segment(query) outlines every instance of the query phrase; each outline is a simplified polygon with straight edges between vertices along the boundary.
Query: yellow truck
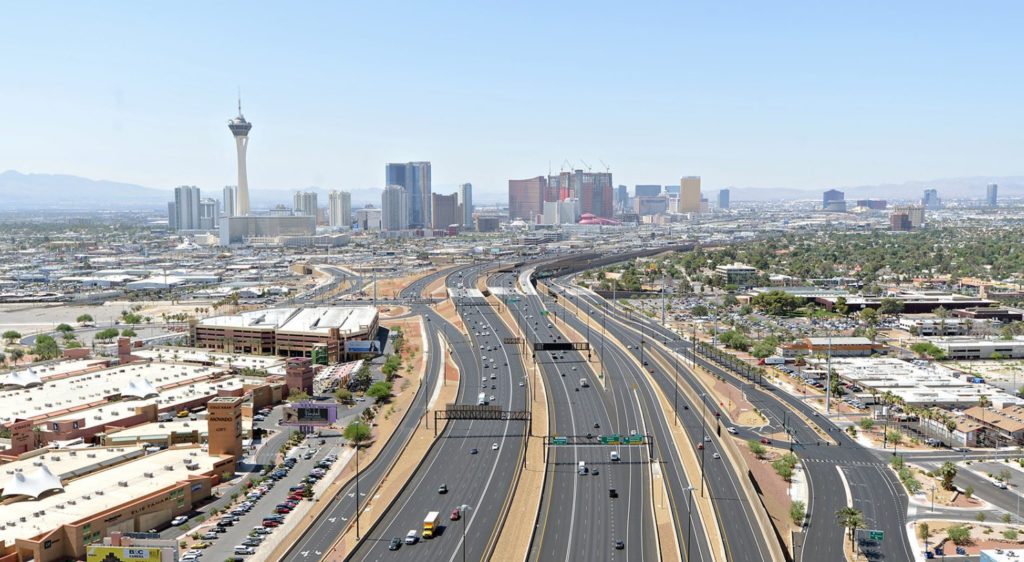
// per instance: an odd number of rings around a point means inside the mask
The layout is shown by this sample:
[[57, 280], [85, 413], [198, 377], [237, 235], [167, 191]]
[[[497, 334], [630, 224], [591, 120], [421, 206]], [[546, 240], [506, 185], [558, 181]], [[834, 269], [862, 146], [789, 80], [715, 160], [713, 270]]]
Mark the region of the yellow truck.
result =
[[422, 537], [425, 539], [432, 538], [437, 530], [439, 525], [440, 515], [436, 510], [428, 513], [424, 521], [423, 526]]

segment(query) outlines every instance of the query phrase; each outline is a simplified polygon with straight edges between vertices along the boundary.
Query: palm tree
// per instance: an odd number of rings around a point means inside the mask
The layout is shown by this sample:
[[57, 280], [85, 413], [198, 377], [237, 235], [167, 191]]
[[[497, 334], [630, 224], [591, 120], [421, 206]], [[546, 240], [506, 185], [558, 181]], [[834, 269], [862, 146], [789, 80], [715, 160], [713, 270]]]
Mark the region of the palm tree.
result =
[[978, 402], [978, 406], [982, 409], [981, 412], [982, 432], [983, 430], [987, 436], [987, 429], [985, 426], [985, 413], [986, 409], [992, 406], [992, 401], [984, 394], [979, 396]]
[[847, 529], [852, 545], [855, 537], [856, 530], [864, 526], [865, 520], [862, 512], [852, 507], [843, 507], [835, 512], [838, 524]]

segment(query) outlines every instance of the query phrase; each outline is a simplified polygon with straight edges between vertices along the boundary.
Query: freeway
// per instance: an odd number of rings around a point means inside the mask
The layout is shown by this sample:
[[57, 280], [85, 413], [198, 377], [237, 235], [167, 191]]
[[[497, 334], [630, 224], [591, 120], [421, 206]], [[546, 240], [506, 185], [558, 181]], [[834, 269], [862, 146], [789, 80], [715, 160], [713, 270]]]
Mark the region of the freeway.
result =
[[[362, 560], [399, 559], [451, 561], [465, 552], [466, 559], [481, 560], [492, 546], [515, 475], [522, 465], [527, 425], [520, 421], [487, 421], [457, 420], [450, 423], [392, 505], [364, 538], [349, 559]], [[469, 340], [453, 335], [452, 347], [462, 375], [457, 403], [476, 404], [481, 391], [504, 410], [524, 410], [526, 405], [525, 372], [519, 359], [501, 340], [512, 335], [484, 299], [468, 296], [457, 301], [457, 308], [470, 332]], [[439, 536], [413, 545], [403, 545], [397, 552], [389, 551], [389, 541], [403, 537], [411, 530], [421, 531], [424, 517], [430, 511], [440, 511], [443, 521]], [[449, 335], [458, 332], [433, 311], [423, 310], [435, 332], [440, 325]], [[462, 271], [465, 284], [474, 283], [479, 267]], [[426, 277], [410, 286], [407, 291], [417, 291], [434, 280]], [[468, 505], [457, 522], [448, 519], [454, 508]], [[440, 485], [447, 485], [447, 493], [440, 493]], [[457, 282], [451, 277], [448, 284]]]
[[[672, 382], [667, 373], [652, 365], [654, 360], [650, 355], [644, 356], [639, 335], [604, 317], [600, 326], [629, 350], [635, 360], [632, 364], [638, 363], [650, 369], [653, 377], [664, 393], [678, 398], [684, 407], [677, 412], [690, 440], [692, 449], [699, 455], [702, 473], [696, 476], [701, 495], [706, 491], [699, 484], [706, 481], [706, 490], [713, 501], [719, 522], [729, 522], [720, 528], [727, 556], [734, 559], [747, 559], [770, 560], [771, 554], [764, 544], [763, 534], [759, 529], [753, 510], [763, 508], [759, 505], [750, 505], [741, 489], [736, 470], [729, 466], [728, 458], [722, 453], [718, 460], [712, 457], [722, 449], [720, 427], [711, 428], [702, 414], [701, 404], [691, 403], [685, 394], [673, 393]], [[648, 379], [634, 368], [624, 372], [631, 375], [631, 384], [651, 392]], [[583, 309], [593, 320], [600, 316], [601, 309], [583, 304]], [[562, 311], [562, 316], [572, 322], [582, 322], [558, 303], [557, 308]], [[666, 424], [661, 439], [668, 443], [669, 435]], [[595, 328], [588, 330], [592, 338], [601, 332]], [[683, 484], [677, 484], [678, 493], [681, 497]], [[661, 420], [665, 415], [672, 416], [673, 412], [662, 412]], [[702, 441], [707, 446], [703, 449], [697, 449]], [[660, 409], [660, 404], [654, 402], [652, 406]], [[705, 462], [713, 463], [705, 470]], [[608, 346], [608, 350], [620, 348], [614, 346]], [[564, 296], [565, 289], [558, 286]]]
[[[862, 543], [863, 552], [870, 559], [904, 560], [913, 558], [910, 544], [904, 531], [907, 508], [907, 496], [895, 476], [886, 466], [884, 455], [865, 449], [847, 436], [825, 416], [820, 416], [807, 404], [798, 398], [766, 386], [756, 385], [697, 355], [696, 360], [702, 367], [727, 380], [742, 390], [749, 401], [776, 424], [784, 420], [793, 437], [795, 451], [803, 463], [810, 488], [809, 523], [802, 549], [795, 554], [798, 561], [830, 560], [842, 558], [843, 530], [836, 524], [834, 512], [849, 504], [862, 511], [869, 527], [885, 531], [886, 540], [881, 543]], [[642, 315], [628, 315], [612, 304], [607, 307], [610, 316], [635, 333], [643, 326], [645, 343], [650, 348], [675, 352], [678, 357], [692, 358], [691, 344], [667, 328]], [[837, 447], [822, 446], [819, 435], [799, 417], [790, 414], [797, 410], [823, 431], [829, 433], [841, 445]], [[579, 290], [579, 298], [595, 307], [603, 306], [606, 301], [589, 291]], [[694, 388], [702, 388], [687, 368], [679, 368], [680, 378]], [[848, 486], [852, 496], [847, 498], [845, 492]]]
[[[596, 445], [550, 445], [547, 452], [548, 476], [540, 507], [541, 513], [528, 556], [529, 560], [656, 560], [659, 554], [654, 525], [649, 453], [646, 446], [603, 447]], [[646, 433], [648, 429], [636, 399], [622, 386], [615, 387], [615, 394], [603, 392], [585, 355], [574, 351], [535, 351], [533, 355], [535, 377], [538, 372], [545, 378], [551, 435], [578, 436], [604, 434]], [[545, 307], [538, 295], [530, 293], [509, 304], [515, 319], [526, 334], [527, 344], [565, 341], [545, 314]], [[507, 289], [514, 286], [514, 272], [496, 276], [494, 285]], [[618, 451], [621, 460], [614, 462], [609, 459], [612, 450]], [[587, 474], [578, 474], [580, 461], [587, 467]], [[622, 551], [613, 548], [616, 540], [624, 541]], [[588, 387], [581, 386], [580, 379], [588, 380]]]

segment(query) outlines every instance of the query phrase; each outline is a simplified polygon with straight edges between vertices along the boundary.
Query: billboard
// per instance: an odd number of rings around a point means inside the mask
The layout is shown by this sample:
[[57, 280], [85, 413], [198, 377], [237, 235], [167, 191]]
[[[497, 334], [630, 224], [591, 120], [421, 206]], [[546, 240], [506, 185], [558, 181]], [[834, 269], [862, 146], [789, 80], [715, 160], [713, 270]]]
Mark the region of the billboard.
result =
[[90, 546], [87, 550], [87, 562], [160, 562], [161, 558], [161, 549], [156, 547], [122, 546]]
[[378, 347], [378, 342], [375, 340], [349, 340], [345, 342], [345, 351], [348, 353], [373, 353], [377, 351]]
[[286, 426], [321, 426], [328, 425], [335, 422], [338, 416], [338, 404], [333, 402], [303, 402], [301, 403], [292, 404], [285, 408], [281, 425]]

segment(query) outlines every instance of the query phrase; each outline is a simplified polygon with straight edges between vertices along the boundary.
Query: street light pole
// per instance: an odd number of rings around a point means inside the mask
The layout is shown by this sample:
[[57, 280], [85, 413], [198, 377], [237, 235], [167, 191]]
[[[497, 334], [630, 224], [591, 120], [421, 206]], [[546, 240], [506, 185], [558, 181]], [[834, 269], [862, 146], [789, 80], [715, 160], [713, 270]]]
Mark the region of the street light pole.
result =
[[[672, 354], [673, 362], [673, 399], [674, 421], [674, 425], [678, 425], [679, 418], [678, 417], [678, 406], [677, 402], [678, 398], [678, 362], [676, 353], [669, 349]], [[666, 337], [665, 345], [668, 349], [668, 341]]]
[[704, 444], [706, 441], [707, 432], [706, 415], [706, 394], [701, 392], [702, 406], [702, 414], [701, 418], [702, 430], [702, 440], [700, 445], [701, 449], [701, 478], [702, 482], [701, 491], [701, 496], [704, 497], [704, 490], [707, 486], [704, 468], [704, 459], [706, 447]]
[[464, 504], [460, 506], [461, 515], [460, 513], [463, 524], [462, 527], [463, 534], [462, 539], [462, 556], [463, 562], [467, 561], [466, 560], [466, 518], [465, 511], [471, 509], [471, 507]]
[[687, 506], [687, 522], [686, 547], [686, 560], [689, 561], [690, 557], [691, 532], [692, 520], [692, 492], [695, 488], [691, 486], [682, 489], [688, 493]]
[[359, 516], [359, 472], [359, 466], [358, 459], [359, 445], [357, 441], [355, 445], [355, 463], [356, 467], [355, 486], [355, 520], [356, 538], [358, 541], [360, 537]]

